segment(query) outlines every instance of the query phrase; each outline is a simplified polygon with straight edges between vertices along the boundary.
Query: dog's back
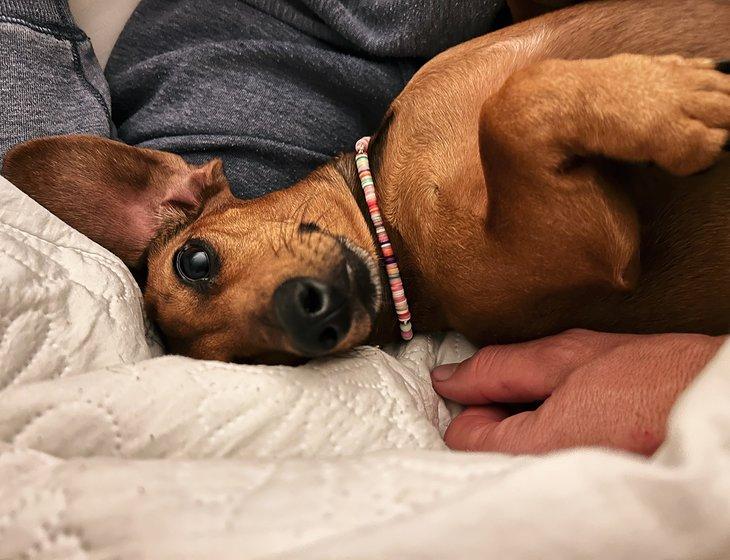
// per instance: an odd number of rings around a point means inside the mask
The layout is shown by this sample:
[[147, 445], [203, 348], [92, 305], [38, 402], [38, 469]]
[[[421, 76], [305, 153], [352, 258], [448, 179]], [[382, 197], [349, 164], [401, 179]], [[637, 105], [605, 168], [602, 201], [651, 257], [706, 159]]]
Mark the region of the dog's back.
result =
[[[631, 167], [624, 176], [625, 184], [639, 210], [641, 221], [641, 278], [635, 291], [627, 297], [609, 298], [586, 317], [586, 324], [595, 328], [637, 332], [657, 332], [673, 330], [724, 334], [730, 331], [730, 158], [725, 154], [715, 166], [703, 173], [687, 177], [676, 177], [655, 168]], [[604, 56], [621, 52], [660, 54], [679, 54], [689, 57], [708, 57], [722, 62], [730, 57], [730, 3], [723, 1], [701, 1], [694, 2], [624, 2], [631, 10], [651, 12], [651, 27], [635, 30], [623, 23], [625, 16], [615, 9], [613, 2], [590, 3], [597, 11], [590, 16], [599, 19], [603, 27], [616, 31], [609, 39], [598, 33], [582, 57]], [[578, 37], [570, 32], [571, 25], [566, 25], [566, 32], [558, 34], [550, 53], [564, 58], [575, 58]], [[579, 10], [573, 15], [563, 12], [554, 13], [555, 17], [575, 20], [581, 18]]]
[[[473, 210], [483, 204], [492, 211], [498, 192], [483, 179], [478, 126], [485, 107], [512, 75], [545, 59], [581, 60], [606, 58], [619, 53], [697, 57], [724, 60], [730, 57], [730, 3], [713, 0], [652, 0], [644, 2], [618, 0], [586, 3], [496, 32], [442, 53], [420, 71], [393, 104], [388, 125], [388, 144], [399, 148], [382, 150], [379, 166], [380, 186], [398, 185], [391, 215], [400, 222], [408, 209], [395, 200], [420, 200], [419, 215], [438, 215], [446, 207], [458, 209], [460, 216], [452, 214], [437, 217], [464, 231], [475, 231], [483, 217]], [[510, 288], [495, 294], [496, 275], [509, 268], [519, 268], [519, 259], [501, 263], [486, 252], [482, 268], [470, 265], [461, 278], [460, 271], [435, 267], [432, 299], [449, 301], [448, 286], [439, 287], [437, 275], [459, 283], [466, 305], [450, 305], [458, 330], [476, 333], [476, 342], [529, 338], [580, 325], [598, 330], [727, 332], [730, 313], [730, 167], [726, 158], [698, 177], [681, 178], [639, 166], [631, 167], [627, 179], [612, 183], [627, 192], [638, 186], [645, 194], [634, 200], [641, 220], [641, 277], [631, 293], [602, 293], [592, 288], [551, 293], [532, 302], [531, 308], [509, 304], [512, 293], [529, 293], [516, 280], [503, 281]], [[446, 253], [443, 239], [429, 239], [410, 239], [421, 255], [421, 261], [439, 262]], [[577, 254], [567, 251], [553, 256], [565, 270], [575, 269]], [[536, 104], [527, 121], [540, 122], [544, 108]], [[550, 251], [545, 246], [535, 245], [527, 260]], [[582, 103], [566, 92], [565, 105]], [[617, 164], [610, 172], [625, 173], [628, 168]], [[504, 115], [507, 129], [515, 114]], [[435, 197], [428, 185], [438, 184]], [[537, 189], [541, 177], [532, 177]], [[494, 166], [507, 165], [503, 158]], [[533, 153], [534, 160], [545, 154]], [[476, 216], [464, 217], [467, 210]], [[629, 111], [623, 118], [634, 118]]]

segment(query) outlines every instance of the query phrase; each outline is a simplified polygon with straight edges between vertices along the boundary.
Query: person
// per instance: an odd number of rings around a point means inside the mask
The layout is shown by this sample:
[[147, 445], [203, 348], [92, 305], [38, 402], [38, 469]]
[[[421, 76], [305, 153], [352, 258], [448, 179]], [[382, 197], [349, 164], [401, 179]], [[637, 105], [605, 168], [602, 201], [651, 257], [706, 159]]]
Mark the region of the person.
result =
[[[502, 0], [403, 0], [399, 2], [340, 0], [218, 0], [214, 5], [194, 0], [143, 0], [126, 25], [103, 72], [96, 61], [90, 41], [76, 25], [66, 0], [0, 0], [0, 159], [15, 144], [43, 135], [82, 133], [117, 138], [129, 144], [174, 152], [194, 163], [221, 156], [234, 194], [245, 199], [288, 186], [334, 155], [351, 148], [354, 140], [375, 130], [388, 105], [422, 63], [444, 49], [494, 29], [510, 21]], [[721, 344], [722, 339], [691, 335], [630, 336], [575, 331], [520, 345], [487, 347], [462, 364], [439, 367], [433, 372], [434, 388], [445, 397], [470, 405], [450, 426], [445, 439], [453, 448], [535, 453], [572, 445], [601, 444], [650, 453], [662, 438], [668, 410], [676, 398]], [[521, 404], [543, 401], [537, 409], [516, 414], [495, 403]]]
[[447, 446], [459, 450], [486, 451], [533, 454], [580, 446], [603, 446], [651, 455], [664, 440], [670, 411], [679, 396], [717, 352], [727, 337], [677, 333], [646, 335], [602, 333], [583, 330], [572, 330], [553, 336], [520, 344], [488, 346], [463, 362], [437, 367], [432, 373], [433, 387], [443, 397], [469, 406], [451, 422], [445, 435]]

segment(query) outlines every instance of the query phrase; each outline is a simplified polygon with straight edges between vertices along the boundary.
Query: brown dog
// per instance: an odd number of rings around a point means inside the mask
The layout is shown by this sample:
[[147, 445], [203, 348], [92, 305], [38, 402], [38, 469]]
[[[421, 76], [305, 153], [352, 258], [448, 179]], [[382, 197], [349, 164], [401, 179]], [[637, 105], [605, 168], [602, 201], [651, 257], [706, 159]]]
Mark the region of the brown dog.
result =
[[[714, 61], [730, 57], [730, 4], [720, 0], [623, 1], [592, 2], [540, 17], [455, 47], [425, 64], [392, 105], [371, 144], [370, 157], [382, 212], [399, 261], [417, 332], [457, 329], [478, 344], [529, 339], [573, 327], [630, 332], [688, 331], [715, 334], [728, 332], [730, 305], [730, 169], [723, 153], [730, 125], [730, 77], [714, 69]], [[145, 302], [172, 351], [200, 358], [266, 362], [326, 354], [363, 343], [396, 340], [398, 329], [383, 278], [352, 155], [343, 155], [288, 189], [248, 202], [232, 198], [218, 161], [196, 169], [174, 155], [131, 147], [108, 140], [79, 136], [36, 139], [10, 151], [2, 174], [63, 219], [120, 256], [132, 269], [146, 269]]]

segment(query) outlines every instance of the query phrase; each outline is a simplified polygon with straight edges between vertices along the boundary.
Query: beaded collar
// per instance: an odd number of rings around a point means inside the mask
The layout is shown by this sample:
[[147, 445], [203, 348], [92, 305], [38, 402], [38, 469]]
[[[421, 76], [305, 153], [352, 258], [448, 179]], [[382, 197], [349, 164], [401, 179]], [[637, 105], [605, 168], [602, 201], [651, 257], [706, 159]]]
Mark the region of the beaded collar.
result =
[[373, 224], [384, 261], [390, 288], [399, 324], [402, 339], [406, 341], [413, 339], [413, 331], [411, 323], [411, 317], [397, 261], [390, 241], [384, 226], [377, 200], [367, 152], [371, 137], [364, 137], [355, 144], [355, 161], [368, 210]]

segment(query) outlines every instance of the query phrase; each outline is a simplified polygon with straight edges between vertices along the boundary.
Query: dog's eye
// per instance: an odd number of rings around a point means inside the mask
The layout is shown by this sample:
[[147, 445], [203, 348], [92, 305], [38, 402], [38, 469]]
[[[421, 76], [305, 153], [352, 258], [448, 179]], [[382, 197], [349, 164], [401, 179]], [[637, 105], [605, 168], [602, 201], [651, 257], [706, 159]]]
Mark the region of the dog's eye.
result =
[[209, 281], [214, 274], [217, 259], [213, 249], [203, 242], [196, 240], [192, 240], [178, 250], [174, 259], [175, 270], [178, 276], [183, 280], [187, 282], [194, 282]]

